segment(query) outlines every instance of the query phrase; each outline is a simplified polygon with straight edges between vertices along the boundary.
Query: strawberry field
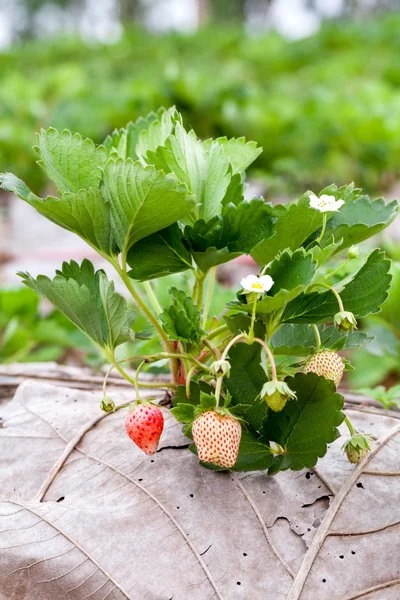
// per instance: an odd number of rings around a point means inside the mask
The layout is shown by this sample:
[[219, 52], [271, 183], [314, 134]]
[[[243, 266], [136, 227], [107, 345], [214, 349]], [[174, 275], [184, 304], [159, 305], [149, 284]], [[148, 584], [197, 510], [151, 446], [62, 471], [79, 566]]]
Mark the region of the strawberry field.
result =
[[325, 25], [317, 35], [292, 43], [276, 35], [249, 36], [235, 28], [155, 36], [133, 29], [111, 46], [66, 39], [22, 44], [3, 54], [0, 120], [0, 190], [5, 214], [11, 213], [20, 249], [3, 244], [3, 279], [15, 281], [0, 291], [0, 596], [6, 600], [165, 599], [391, 600], [399, 595], [398, 533], [399, 337], [398, 201], [393, 198], [398, 178], [398, 81], [396, 61], [400, 20], [393, 15], [368, 22]]

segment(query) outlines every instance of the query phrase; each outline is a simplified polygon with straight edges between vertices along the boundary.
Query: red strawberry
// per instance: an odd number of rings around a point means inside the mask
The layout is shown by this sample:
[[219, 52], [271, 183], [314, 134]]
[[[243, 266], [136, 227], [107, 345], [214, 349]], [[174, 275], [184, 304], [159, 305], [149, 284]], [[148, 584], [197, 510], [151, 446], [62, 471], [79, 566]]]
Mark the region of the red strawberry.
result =
[[335, 383], [336, 387], [339, 385], [343, 375], [345, 366], [340, 356], [335, 352], [327, 350], [323, 350], [313, 355], [307, 362], [304, 368], [304, 373], [312, 372], [331, 380]]
[[133, 442], [144, 452], [149, 455], [153, 454], [157, 451], [158, 443], [164, 427], [164, 418], [162, 412], [159, 407], [153, 405], [148, 403], [137, 403], [133, 409], [126, 415], [125, 422], [126, 432]]
[[192, 428], [193, 438], [197, 448], [199, 460], [207, 463], [211, 463], [224, 468], [232, 468], [236, 462], [238, 455], [241, 436], [241, 426], [239, 422], [230, 415], [219, 414], [212, 410], [202, 413], [193, 423]]

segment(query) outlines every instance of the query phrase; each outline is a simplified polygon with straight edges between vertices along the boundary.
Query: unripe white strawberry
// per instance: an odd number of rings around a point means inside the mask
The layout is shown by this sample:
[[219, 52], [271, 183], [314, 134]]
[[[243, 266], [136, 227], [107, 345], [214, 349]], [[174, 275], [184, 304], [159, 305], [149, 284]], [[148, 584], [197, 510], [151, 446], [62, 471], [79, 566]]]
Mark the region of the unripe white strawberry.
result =
[[335, 383], [336, 387], [338, 386], [343, 376], [345, 366], [340, 356], [335, 352], [327, 350], [324, 350], [313, 355], [307, 362], [304, 367], [304, 373], [312, 372], [331, 380]]
[[241, 436], [241, 426], [238, 420], [227, 414], [220, 414], [213, 410], [211, 410], [201, 414], [193, 423], [192, 428], [193, 439], [196, 445], [199, 459], [200, 461], [213, 464], [227, 469], [231, 468], [235, 465], [238, 455]]

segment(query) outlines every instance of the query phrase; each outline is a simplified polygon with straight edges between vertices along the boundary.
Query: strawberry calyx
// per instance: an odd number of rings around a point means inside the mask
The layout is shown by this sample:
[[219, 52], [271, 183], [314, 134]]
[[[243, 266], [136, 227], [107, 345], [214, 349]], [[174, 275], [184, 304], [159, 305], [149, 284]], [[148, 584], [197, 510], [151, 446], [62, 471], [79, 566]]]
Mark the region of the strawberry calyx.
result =
[[265, 383], [261, 391], [261, 396], [266, 402], [270, 409], [276, 412], [280, 412], [285, 406], [287, 401], [293, 399], [297, 399], [296, 393], [283, 381], [273, 380]]

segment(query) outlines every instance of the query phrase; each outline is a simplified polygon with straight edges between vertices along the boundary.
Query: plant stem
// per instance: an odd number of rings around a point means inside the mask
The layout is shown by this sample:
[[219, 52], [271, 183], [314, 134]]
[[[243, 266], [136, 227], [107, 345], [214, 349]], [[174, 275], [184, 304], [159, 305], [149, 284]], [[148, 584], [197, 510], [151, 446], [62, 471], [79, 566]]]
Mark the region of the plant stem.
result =
[[317, 350], [319, 350], [321, 346], [321, 339], [319, 331], [317, 325], [313, 324], [311, 324], [312, 327], [314, 332], [316, 343]]
[[317, 240], [317, 242], [319, 245], [325, 233], [327, 222], [327, 213], [323, 213], [323, 218], [322, 227], [320, 235]]
[[339, 311], [342, 312], [344, 311], [344, 306], [340, 296], [336, 289], [332, 286], [322, 283], [319, 282], [312, 284], [308, 291], [310, 291], [315, 287], [319, 287], [317, 286], [323, 287], [330, 290], [335, 296], [337, 300], [339, 308]]
[[208, 340], [205, 337], [203, 340], [205, 346], [207, 346], [215, 356], [216, 360], [219, 360], [220, 358], [220, 353], [219, 349], [215, 346]]
[[242, 339], [247, 341], [247, 339], [248, 339], [246, 334], [240, 333], [231, 340], [230, 341], [225, 348], [222, 354], [221, 359], [221, 360], [225, 360], [228, 353], [231, 347], [240, 340]]
[[348, 428], [350, 435], [352, 436], [356, 435], [356, 432], [350, 420], [346, 414], [345, 418], [345, 422]]
[[196, 304], [199, 311], [201, 312], [203, 303], [204, 285], [206, 277], [206, 274], [203, 273], [199, 271], [196, 272], [197, 291], [197, 295]]
[[151, 284], [148, 280], [144, 284], [145, 289], [148, 297], [157, 315], [160, 315], [162, 312], [162, 307], [161, 307], [155, 294]]
[[[227, 345], [222, 353], [221, 360], [225, 360], [228, 353], [231, 347], [237, 342], [242, 339], [247, 341], [247, 335], [242, 333], [234, 337]], [[224, 375], [222, 375], [217, 378], [216, 385], [215, 393], [216, 403], [216, 407], [218, 407], [221, 393], [223, 379]]]
[[256, 296], [253, 302], [253, 307], [252, 312], [251, 323], [249, 331], [249, 342], [252, 343], [254, 339], [254, 327], [256, 315], [256, 311], [258, 299], [258, 296]]
[[216, 267], [214, 267], [210, 270], [210, 274], [206, 298], [204, 309], [202, 317], [202, 322], [201, 326], [203, 329], [205, 328], [212, 300], [214, 286], [215, 282], [216, 274]]
[[136, 371], [134, 380], [135, 382], [135, 386], [136, 398], [139, 402], [140, 400], [139, 387], [138, 382], [138, 378], [140, 371], [144, 366], [147, 363], [145, 362], [147, 361], [143, 360], [138, 367]]
[[211, 340], [219, 335], [224, 332], [229, 330], [228, 326], [225, 324], [223, 325], [222, 325], [213, 330], [209, 333], [203, 338], [203, 343], [205, 339], [210, 340]]
[[197, 368], [196, 365], [193, 365], [187, 374], [186, 381], [186, 394], [187, 398], [190, 398], [190, 387], [191, 379]]
[[271, 367], [272, 381], [276, 382], [277, 380], [278, 382], [276, 367], [273, 354], [268, 346], [265, 341], [259, 338], [254, 338], [254, 341], [259, 343], [264, 349], [266, 352], [270, 362]]
[[[131, 280], [127, 274], [126, 269], [122, 269], [119, 265], [115, 264], [114, 266], [131, 294], [136, 303], [144, 313], [150, 323], [154, 326], [162, 341], [164, 346], [169, 352], [173, 351], [172, 345], [157, 319], [148, 308], [135, 288]], [[176, 381], [178, 373], [178, 367], [177, 362], [173, 359], [170, 360], [171, 374], [174, 383]]]
[[322, 282], [326, 279], [332, 276], [347, 265], [352, 259], [348, 257], [344, 262], [335, 269], [332, 271], [323, 276], [320, 281]]

